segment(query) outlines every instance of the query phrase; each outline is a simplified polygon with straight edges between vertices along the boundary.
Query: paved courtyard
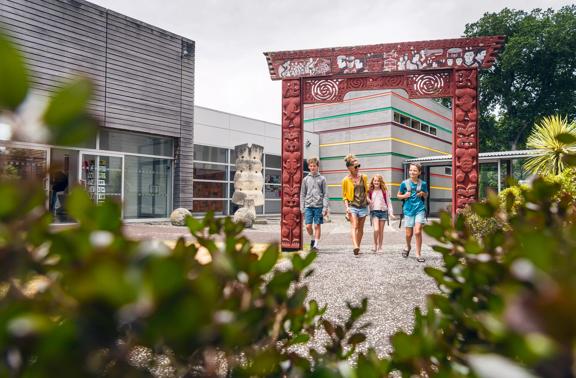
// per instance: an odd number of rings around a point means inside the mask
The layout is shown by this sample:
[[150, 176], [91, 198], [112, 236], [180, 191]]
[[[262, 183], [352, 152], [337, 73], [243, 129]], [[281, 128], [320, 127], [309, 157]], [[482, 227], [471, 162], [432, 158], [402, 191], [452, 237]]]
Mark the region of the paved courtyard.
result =
[[[360, 255], [356, 258], [352, 252], [349, 230], [350, 224], [345, 222], [342, 215], [333, 215], [332, 222], [324, 225], [319, 254], [313, 265], [314, 273], [307, 281], [310, 291], [309, 299], [316, 299], [321, 305], [328, 304], [327, 317], [334, 319], [345, 319], [348, 314], [346, 301], [357, 303], [366, 296], [369, 301], [367, 314], [363, 318], [364, 322], [370, 322], [371, 326], [365, 331], [368, 335], [367, 345], [375, 348], [381, 355], [389, 350], [389, 336], [401, 329], [410, 330], [413, 320], [414, 306], [424, 307], [426, 295], [437, 291], [434, 281], [424, 273], [423, 268], [427, 266], [440, 266], [442, 262], [441, 255], [431, 250], [432, 240], [424, 234], [423, 256], [427, 259], [425, 263], [417, 263], [413, 251], [407, 259], [401, 258], [401, 251], [404, 244], [404, 230], [398, 228], [396, 220], [386, 227], [384, 237], [384, 251], [380, 253], [371, 252], [372, 238], [372, 229], [367, 221]], [[172, 240], [188, 235], [186, 228], [166, 225], [129, 224], [124, 227], [129, 236], [140, 239], [153, 238]], [[254, 242], [259, 243], [277, 242], [279, 237], [279, 219], [270, 218], [267, 224], [256, 224], [253, 229], [246, 230], [245, 235]], [[305, 237], [306, 246], [310, 241]]]

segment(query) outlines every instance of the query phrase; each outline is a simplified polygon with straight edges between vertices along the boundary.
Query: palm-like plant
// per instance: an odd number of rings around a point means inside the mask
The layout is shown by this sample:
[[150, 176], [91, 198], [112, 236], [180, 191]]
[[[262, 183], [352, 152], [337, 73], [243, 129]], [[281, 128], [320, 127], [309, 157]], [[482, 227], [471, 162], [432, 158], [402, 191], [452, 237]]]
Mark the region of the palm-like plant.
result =
[[[525, 169], [533, 173], [546, 175], [551, 174], [556, 175], [563, 171], [565, 166], [563, 161], [565, 156], [572, 154], [576, 151], [576, 122], [568, 122], [567, 118], [563, 118], [557, 115], [548, 117], [544, 117], [540, 123], [535, 126], [528, 138], [527, 145], [530, 148], [540, 150], [542, 154], [528, 159], [524, 165]], [[574, 136], [575, 138], [568, 138], [558, 137], [567, 134]]]

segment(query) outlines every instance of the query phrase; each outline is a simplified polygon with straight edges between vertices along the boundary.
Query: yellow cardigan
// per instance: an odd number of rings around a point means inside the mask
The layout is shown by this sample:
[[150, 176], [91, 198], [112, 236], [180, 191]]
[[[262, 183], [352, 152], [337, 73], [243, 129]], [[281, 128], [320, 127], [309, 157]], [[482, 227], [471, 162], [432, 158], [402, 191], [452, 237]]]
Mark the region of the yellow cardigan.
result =
[[[354, 183], [352, 179], [348, 176], [346, 176], [342, 181], [342, 196], [343, 200], [348, 200], [346, 201], [352, 202], [354, 199]], [[361, 176], [364, 182], [366, 194], [366, 196], [368, 195], [369, 187], [368, 178], [365, 174], [361, 174]]]

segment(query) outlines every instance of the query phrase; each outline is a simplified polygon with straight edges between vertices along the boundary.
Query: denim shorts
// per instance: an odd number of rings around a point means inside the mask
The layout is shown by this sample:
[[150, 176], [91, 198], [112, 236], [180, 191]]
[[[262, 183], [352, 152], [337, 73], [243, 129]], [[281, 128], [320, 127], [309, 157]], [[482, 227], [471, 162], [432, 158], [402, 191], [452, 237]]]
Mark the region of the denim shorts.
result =
[[307, 207], [304, 214], [305, 218], [305, 224], [323, 224], [323, 208], [319, 207]]
[[376, 218], [379, 220], [383, 220], [388, 221], [389, 219], [388, 211], [382, 210], [372, 210], [370, 214], [371, 216], [371, 218]]
[[405, 223], [405, 227], [409, 228], [413, 228], [415, 225], [415, 223], [425, 224], [426, 223], [425, 216], [425, 212], [420, 212], [414, 216], [409, 216], [405, 215], [404, 218]]
[[368, 214], [368, 207], [359, 208], [352, 206], [349, 207], [351, 215], [353, 215], [359, 218], [363, 218], [367, 216]]

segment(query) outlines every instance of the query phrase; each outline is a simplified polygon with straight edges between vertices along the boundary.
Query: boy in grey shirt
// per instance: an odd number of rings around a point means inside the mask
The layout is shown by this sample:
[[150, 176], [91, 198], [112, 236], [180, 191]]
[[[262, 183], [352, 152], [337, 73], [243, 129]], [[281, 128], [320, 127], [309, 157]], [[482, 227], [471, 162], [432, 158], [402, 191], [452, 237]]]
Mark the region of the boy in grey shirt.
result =
[[304, 215], [306, 230], [311, 239], [310, 248], [317, 250], [319, 245], [319, 241], [321, 234], [321, 224], [323, 224], [323, 216], [326, 216], [328, 212], [328, 200], [326, 186], [326, 178], [318, 173], [319, 159], [315, 157], [307, 160], [309, 170], [309, 174], [302, 180], [300, 199], [300, 205], [301, 211]]

